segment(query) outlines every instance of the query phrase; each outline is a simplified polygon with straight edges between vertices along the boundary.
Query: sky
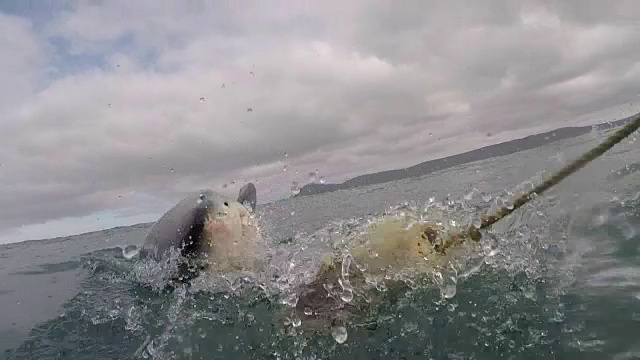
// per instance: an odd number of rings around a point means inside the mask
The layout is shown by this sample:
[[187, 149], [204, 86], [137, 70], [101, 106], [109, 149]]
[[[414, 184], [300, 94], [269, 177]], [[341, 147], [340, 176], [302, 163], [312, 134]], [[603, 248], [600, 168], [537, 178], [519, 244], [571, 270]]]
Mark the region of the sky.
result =
[[260, 203], [290, 197], [292, 182], [305, 185], [316, 171], [315, 181], [340, 182], [357, 175], [402, 167], [565, 126], [599, 123], [637, 113], [640, 99], [640, 2], [635, 0], [527, 1], [470, 0], [344, 1], [200, 1], [110, 0], [45, 2], [0, 0], [0, 151], [0, 243], [60, 236], [155, 220], [187, 192], [207, 187], [234, 197], [244, 182], [255, 181]]

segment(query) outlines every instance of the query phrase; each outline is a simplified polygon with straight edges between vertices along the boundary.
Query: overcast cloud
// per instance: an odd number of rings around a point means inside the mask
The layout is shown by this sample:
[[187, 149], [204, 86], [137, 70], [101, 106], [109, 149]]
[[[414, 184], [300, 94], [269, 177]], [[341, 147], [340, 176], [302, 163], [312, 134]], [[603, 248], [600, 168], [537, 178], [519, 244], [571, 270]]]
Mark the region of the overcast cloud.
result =
[[307, 183], [309, 172], [317, 169], [327, 182], [339, 182], [363, 173], [402, 167], [562, 126], [593, 123], [637, 113], [640, 83], [640, 2], [634, 0], [528, 1], [328, 1], [194, 2], [120, 1], [73, 2], [57, 8], [19, 1], [0, 3], [0, 176], [0, 242], [62, 235], [153, 219], [186, 192], [205, 186], [234, 195], [245, 180], [258, 181], [260, 202], [288, 197], [292, 181]]

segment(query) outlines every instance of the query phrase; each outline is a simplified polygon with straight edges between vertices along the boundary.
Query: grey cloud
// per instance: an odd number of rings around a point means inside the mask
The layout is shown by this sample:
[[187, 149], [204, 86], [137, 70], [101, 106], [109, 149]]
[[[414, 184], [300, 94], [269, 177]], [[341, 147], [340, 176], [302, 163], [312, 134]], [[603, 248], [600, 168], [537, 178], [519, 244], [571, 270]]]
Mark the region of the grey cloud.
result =
[[0, 77], [4, 85], [0, 87], [0, 114], [6, 117], [9, 107], [21, 100], [24, 96], [28, 96], [35, 88], [41, 71], [40, 67], [44, 64], [42, 44], [31, 31], [32, 25], [30, 21], [21, 18], [0, 13], [0, 33], [4, 34], [0, 39], [0, 48], [4, 54], [0, 58]]
[[[473, 105], [474, 110], [482, 110], [485, 101], [508, 103], [513, 92], [521, 99], [529, 98], [537, 103], [558, 100], [546, 98], [536, 93], [545, 87], [616, 64], [618, 68], [627, 69], [634, 64], [637, 57], [640, 32], [638, 23], [626, 21], [640, 12], [640, 4], [629, 1], [620, 1], [609, 4], [595, 1], [584, 2], [514, 2], [482, 1], [471, 6], [466, 2], [451, 3], [415, 1], [402, 3], [397, 6], [375, 5], [361, 15], [360, 27], [354, 40], [354, 45], [397, 63], [418, 61], [425, 71], [434, 66], [447, 75], [447, 85], [454, 85]], [[528, 28], [521, 24], [521, 17], [531, 11], [543, 12], [536, 26]], [[502, 81], [510, 76], [514, 81], [514, 87], [500, 91]], [[622, 79], [621, 84], [612, 83], [614, 91], [623, 92], [627, 90]], [[592, 31], [580, 44], [575, 44], [582, 32]], [[577, 45], [588, 46], [590, 49], [575, 49], [577, 54], [568, 53]], [[552, 20], [544, 19], [545, 15], [557, 18], [557, 24]], [[603, 17], [597, 16], [603, 10]], [[580, 56], [580, 50], [587, 55]]]
[[636, 1], [632, 0], [620, 0], [611, 2], [594, 0], [585, 0], [580, 2], [560, 1], [550, 1], [546, 3], [552, 11], [557, 12], [564, 20], [587, 25], [602, 24], [618, 24], [625, 25], [634, 24], [637, 26], [638, 17], [640, 10]]

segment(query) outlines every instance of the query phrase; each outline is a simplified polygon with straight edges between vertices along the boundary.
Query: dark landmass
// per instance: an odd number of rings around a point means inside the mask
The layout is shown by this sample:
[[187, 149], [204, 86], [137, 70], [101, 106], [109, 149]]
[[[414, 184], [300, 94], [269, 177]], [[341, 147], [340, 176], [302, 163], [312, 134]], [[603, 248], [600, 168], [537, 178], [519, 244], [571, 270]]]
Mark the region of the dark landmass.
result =
[[[478, 149], [440, 159], [430, 160], [407, 168], [385, 171], [358, 176], [339, 184], [327, 184], [311, 183], [302, 187], [300, 193], [294, 196], [306, 196], [369, 185], [378, 184], [410, 178], [420, 177], [430, 173], [465, 164], [494, 157], [506, 155], [543, 146], [561, 140], [577, 137], [592, 132], [594, 126], [584, 126], [580, 127], [565, 127], [543, 133], [488, 146]], [[604, 130], [619, 126], [627, 122], [631, 117], [595, 125], [600, 130]]]

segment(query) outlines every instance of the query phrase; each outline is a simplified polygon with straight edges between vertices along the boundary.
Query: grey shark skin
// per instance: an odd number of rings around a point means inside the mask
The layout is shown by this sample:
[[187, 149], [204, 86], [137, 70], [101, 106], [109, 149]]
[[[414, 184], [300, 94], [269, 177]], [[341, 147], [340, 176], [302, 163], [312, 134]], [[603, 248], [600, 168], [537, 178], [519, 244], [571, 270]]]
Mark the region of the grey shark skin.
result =
[[224, 213], [229, 204], [236, 201], [241, 204], [249, 204], [253, 212], [257, 201], [255, 185], [249, 182], [241, 188], [237, 200], [231, 199], [211, 190], [206, 189], [190, 194], [161, 216], [147, 233], [141, 255], [158, 261], [169, 255], [169, 249], [178, 250], [183, 257], [194, 258], [198, 256], [204, 240], [207, 219], [220, 213]]

